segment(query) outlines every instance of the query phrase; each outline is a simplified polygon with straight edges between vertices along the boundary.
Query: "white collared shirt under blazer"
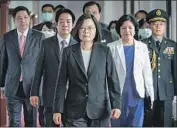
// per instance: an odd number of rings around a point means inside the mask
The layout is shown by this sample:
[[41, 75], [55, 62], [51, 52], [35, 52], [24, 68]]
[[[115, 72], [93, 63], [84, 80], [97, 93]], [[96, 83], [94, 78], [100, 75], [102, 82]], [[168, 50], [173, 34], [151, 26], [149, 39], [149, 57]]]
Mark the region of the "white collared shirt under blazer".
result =
[[[153, 83], [151, 66], [149, 56], [148, 49], [146, 45], [146, 44], [136, 40], [134, 40], [135, 49], [134, 52], [134, 63], [133, 72], [136, 88], [137, 91], [140, 97], [143, 98], [145, 97], [145, 92], [147, 96], [150, 96], [152, 102], [153, 100], [154, 102], [154, 92]], [[122, 93], [126, 75], [126, 67], [124, 50], [123, 45], [122, 39], [121, 39], [114, 42], [108, 44], [108, 46], [111, 50], [112, 55], [114, 59], [116, 67], [118, 74], [119, 79], [121, 88], [121, 93]]]

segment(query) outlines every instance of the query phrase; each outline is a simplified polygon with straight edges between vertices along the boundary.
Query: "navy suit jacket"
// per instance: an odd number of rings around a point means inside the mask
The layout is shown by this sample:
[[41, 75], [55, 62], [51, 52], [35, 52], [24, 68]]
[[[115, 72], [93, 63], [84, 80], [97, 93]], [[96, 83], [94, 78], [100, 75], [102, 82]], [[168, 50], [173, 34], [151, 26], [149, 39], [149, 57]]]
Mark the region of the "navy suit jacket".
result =
[[42, 33], [32, 29], [29, 29], [26, 39], [24, 51], [22, 58], [20, 55], [19, 44], [17, 30], [17, 28], [6, 33], [3, 38], [4, 42], [2, 45], [1, 53], [1, 57], [0, 80], [1, 87], [5, 87], [5, 93], [6, 97], [14, 97], [18, 89], [21, 72], [22, 72], [23, 80], [23, 86], [24, 92], [27, 97], [30, 95], [30, 91], [34, 74], [36, 63], [39, 54], [39, 50], [41, 46], [42, 40], [44, 39], [44, 35]]
[[[41, 84], [41, 78], [43, 75], [43, 83], [42, 92], [43, 106], [48, 107], [52, 107], [54, 95], [56, 82], [58, 72], [59, 62], [60, 64], [61, 53], [59, 47], [59, 43], [57, 37], [57, 35], [56, 35], [54, 36], [53, 36], [44, 40], [41, 47], [40, 54], [38, 58], [37, 63], [34, 80], [33, 83], [31, 91], [31, 96], [39, 96], [39, 91]], [[71, 36], [69, 44], [70, 45], [77, 43], [73, 38], [72, 36]]]
[[[62, 60], [60, 64], [59, 72], [56, 87], [54, 99], [54, 113], [58, 112], [63, 114], [66, 118], [73, 119], [78, 119], [84, 117], [86, 112], [90, 119], [99, 119], [103, 117], [109, 117], [110, 114], [110, 110], [116, 108], [120, 108], [120, 98], [121, 96], [120, 91], [120, 87], [117, 73], [115, 65], [109, 48], [98, 43], [94, 43], [89, 64], [88, 70], [86, 73], [85, 69], [82, 56], [80, 46], [80, 42], [69, 47], [65, 48], [63, 53]], [[68, 79], [69, 84], [68, 91], [66, 85]], [[66, 90], [68, 92], [65, 99]]]

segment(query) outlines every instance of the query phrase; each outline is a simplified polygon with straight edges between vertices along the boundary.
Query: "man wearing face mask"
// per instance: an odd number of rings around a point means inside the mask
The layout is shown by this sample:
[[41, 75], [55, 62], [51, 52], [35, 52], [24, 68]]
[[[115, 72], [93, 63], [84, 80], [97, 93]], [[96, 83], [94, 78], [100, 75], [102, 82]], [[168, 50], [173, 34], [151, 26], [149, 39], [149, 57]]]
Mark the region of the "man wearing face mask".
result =
[[50, 4], [46, 4], [44, 5], [43, 5], [41, 9], [42, 13], [42, 20], [44, 21], [41, 23], [35, 26], [33, 26], [33, 29], [36, 29], [40, 31], [40, 29], [43, 24], [43, 22], [51, 21], [49, 22], [53, 22], [54, 16], [54, 6]]
[[[75, 15], [74, 14], [71, 10], [67, 9], [63, 9], [58, 11], [57, 11], [55, 19], [57, 26], [57, 34], [44, 40], [42, 44], [42, 46], [40, 50], [40, 54], [37, 61], [35, 75], [34, 74], [34, 79], [31, 90], [30, 103], [35, 107], [39, 106], [38, 105], [41, 84], [41, 80], [43, 82], [42, 95], [44, 110], [44, 126], [47, 127], [53, 127], [57, 126], [58, 127], [53, 121], [53, 110], [52, 108], [56, 82], [60, 60], [62, 54], [63, 48], [73, 44], [78, 43], [72, 38], [71, 33], [74, 23], [75, 19]], [[43, 80], [40, 79], [43, 77]]]
[[149, 54], [151, 61], [151, 66], [153, 73], [153, 81], [155, 97], [153, 108], [153, 124], [151, 124], [155, 127], [172, 127], [172, 102], [176, 101], [177, 89], [177, 77], [176, 50], [176, 45], [177, 43], [169, 39], [168, 39], [164, 36], [166, 29], [166, 23], [168, 19], [167, 13], [164, 10], [160, 9], [155, 9], [148, 13], [147, 18], [147, 20], [152, 31], [152, 36], [147, 39], [143, 40], [147, 45], [149, 50]]

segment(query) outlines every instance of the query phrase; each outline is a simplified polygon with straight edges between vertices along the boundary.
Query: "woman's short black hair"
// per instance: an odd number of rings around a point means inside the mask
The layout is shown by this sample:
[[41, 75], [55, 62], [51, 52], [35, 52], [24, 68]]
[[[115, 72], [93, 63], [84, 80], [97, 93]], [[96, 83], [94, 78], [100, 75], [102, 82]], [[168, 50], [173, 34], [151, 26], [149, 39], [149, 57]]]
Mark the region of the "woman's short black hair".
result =
[[129, 15], [125, 14], [127, 15], [124, 15], [121, 17], [120, 18], [116, 23], [116, 30], [117, 32], [121, 37], [120, 30], [121, 27], [125, 21], [131, 21], [135, 28], [135, 35], [139, 34], [138, 33], [139, 27], [139, 25], [136, 19], [133, 15], [127, 14]]
[[117, 24], [115, 23], [118, 21], [114, 20], [110, 22], [108, 26], [108, 30], [110, 30], [113, 23]]
[[55, 19], [56, 23], [57, 23], [61, 14], [66, 13], [70, 14], [72, 18], [72, 22], [74, 25], [75, 20], [75, 16], [73, 12], [69, 9], [65, 8], [63, 8], [61, 9], [56, 12], [56, 16]]
[[29, 9], [24, 6], [19, 6], [14, 9], [12, 14], [13, 18], [15, 18], [17, 13], [20, 11], [26, 11], [29, 16], [30, 16], [30, 11], [28, 10]]
[[72, 34], [75, 39], [79, 42], [81, 41], [79, 37], [79, 31], [84, 21], [84, 20], [88, 19], [92, 19], [95, 25], [96, 30], [96, 34], [94, 39], [93, 42], [100, 42], [101, 41], [99, 27], [98, 23], [96, 19], [92, 14], [88, 13], [83, 13], [78, 19], [76, 24], [72, 31]]
[[42, 31], [43, 26], [47, 25], [46, 26], [47, 28], [52, 29], [56, 32], [57, 29], [56, 28], [55, 24], [49, 21], [45, 21], [47, 22], [43, 22], [40, 28], [40, 31]]

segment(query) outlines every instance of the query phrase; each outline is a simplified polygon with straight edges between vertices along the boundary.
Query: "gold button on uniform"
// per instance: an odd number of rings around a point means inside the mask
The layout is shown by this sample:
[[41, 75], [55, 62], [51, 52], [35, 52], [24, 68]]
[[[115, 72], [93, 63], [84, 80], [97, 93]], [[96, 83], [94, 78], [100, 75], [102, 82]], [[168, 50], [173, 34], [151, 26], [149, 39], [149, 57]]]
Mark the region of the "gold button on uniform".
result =
[[173, 82], [174, 81], [170, 81], [171, 85]]
[[160, 78], [160, 75], [157, 77]]
[[160, 63], [157, 65], [160, 66]]
[[160, 57], [158, 57], [158, 60], [160, 60]]
[[157, 71], [160, 72], [160, 69]]

